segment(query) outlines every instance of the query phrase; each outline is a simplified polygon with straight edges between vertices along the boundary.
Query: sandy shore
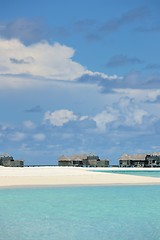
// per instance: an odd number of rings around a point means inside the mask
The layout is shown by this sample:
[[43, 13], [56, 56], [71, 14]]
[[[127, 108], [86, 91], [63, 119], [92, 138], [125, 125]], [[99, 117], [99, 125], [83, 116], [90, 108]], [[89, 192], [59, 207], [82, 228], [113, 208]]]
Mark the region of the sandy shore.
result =
[[[130, 175], [110, 173], [96, 172], [92, 172], [99, 169], [87, 168], [63, 167], [30, 167], [18, 168], [0, 167], [0, 188], [9, 187], [22, 187], [29, 186], [27, 187], [36, 186], [67, 186], [74, 185], [72, 186], [85, 185], [126, 185], [137, 185], [137, 184], [141, 185], [160, 184], [160, 178], [146, 177]], [[112, 170], [111, 168], [106, 170]], [[105, 170], [104, 168], [100, 170]], [[159, 171], [160, 169], [155, 169]]]

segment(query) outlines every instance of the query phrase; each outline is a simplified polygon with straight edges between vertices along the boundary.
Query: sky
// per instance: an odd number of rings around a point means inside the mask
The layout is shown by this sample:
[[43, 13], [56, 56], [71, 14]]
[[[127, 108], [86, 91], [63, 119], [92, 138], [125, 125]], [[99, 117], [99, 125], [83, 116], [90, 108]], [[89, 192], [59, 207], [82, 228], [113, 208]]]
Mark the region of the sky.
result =
[[156, 0], [45, 0], [0, 0], [0, 130], [0, 154], [8, 153], [16, 159], [23, 159], [26, 165], [33, 164], [56, 164], [59, 156], [85, 153], [98, 155], [102, 159], [109, 159], [111, 164], [117, 164], [120, 156], [124, 154], [160, 152], [160, 33], [160, 2]]

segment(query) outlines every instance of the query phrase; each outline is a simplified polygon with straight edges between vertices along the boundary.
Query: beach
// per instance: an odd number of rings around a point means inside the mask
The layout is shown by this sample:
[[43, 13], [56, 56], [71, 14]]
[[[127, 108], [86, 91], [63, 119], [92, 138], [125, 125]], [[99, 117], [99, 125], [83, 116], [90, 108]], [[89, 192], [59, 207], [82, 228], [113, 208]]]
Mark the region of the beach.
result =
[[[150, 177], [130, 175], [125, 174], [97, 172], [97, 170], [106, 170], [106, 168], [89, 168], [67, 167], [58, 167], [25, 167], [21, 168], [5, 167], [0, 167], [0, 188], [15, 187], [27, 187], [50, 186], [93, 186], [116, 185], [149, 185], [160, 184], [160, 178], [156, 177]], [[116, 168], [107, 168], [108, 171], [116, 170]], [[155, 169], [159, 171], [160, 169]], [[150, 171], [151, 169], [146, 170]]]
[[[112, 240], [121, 239], [125, 240], [132, 239], [138, 239], [153, 240], [160, 239], [160, 215], [159, 211], [160, 187], [160, 169], [151, 169], [103, 168], [56, 167], [0, 167], [0, 212], [1, 228], [0, 233], [1, 239], [10, 240], [18, 240], [20, 235], [22, 240], [28, 240], [37, 239], [41, 240], [45, 239], [50, 240], [54, 239], [77, 240], [91, 240], [108, 239]], [[158, 171], [157, 177], [130, 175], [133, 171], [142, 171], [151, 172]], [[99, 171], [108, 171], [106, 172], [97, 172]], [[130, 174], [126, 173], [130, 170]]]

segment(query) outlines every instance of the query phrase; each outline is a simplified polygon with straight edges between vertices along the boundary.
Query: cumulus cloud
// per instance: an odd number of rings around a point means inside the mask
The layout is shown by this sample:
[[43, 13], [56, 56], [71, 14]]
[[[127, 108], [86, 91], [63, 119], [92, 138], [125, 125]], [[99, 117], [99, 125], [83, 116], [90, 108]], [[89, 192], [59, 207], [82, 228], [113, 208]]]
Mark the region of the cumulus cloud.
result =
[[144, 117], [149, 115], [147, 111], [146, 111], [140, 107], [135, 103], [134, 99], [131, 99], [127, 97], [120, 99], [119, 104], [118, 103], [119, 110], [121, 117], [122, 121], [123, 120], [120, 124], [128, 126], [141, 125], [143, 123]]
[[58, 43], [50, 44], [45, 41], [29, 45], [26, 45], [16, 39], [12, 39], [8, 40], [4, 39], [0, 39], [0, 73], [0, 88], [9, 87], [17, 89], [22, 87], [24, 88], [40, 84], [57, 80], [62, 81], [74, 81], [80, 78], [84, 75], [91, 77], [93, 77], [111, 80], [118, 79], [118, 75], [109, 76], [103, 73], [90, 71], [80, 64], [72, 60], [72, 59], [76, 51], [72, 48]]
[[91, 119], [95, 121], [97, 128], [101, 131], [105, 131], [112, 123], [112, 127], [115, 128], [122, 126], [129, 127], [137, 127], [143, 124], [145, 119], [145, 117], [149, 117], [149, 113], [141, 107], [138, 106], [134, 100], [127, 97], [124, 97], [120, 99], [118, 103], [114, 103], [114, 105], [109, 107], [108, 107], [100, 113], [99, 113]]
[[67, 109], [59, 109], [61, 110], [57, 110], [53, 112], [51, 112], [49, 111], [45, 113], [44, 118], [44, 122], [51, 124], [49, 125], [58, 126], [56, 127], [62, 126], [67, 123], [74, 121], [84, 121], [90, 118], [87, 116], [79, 116], [74, 113], [74, 112]]
[[23, 74], [27, 74], [35, 76], [40, 76], [45, 78], [61, 80], [72, 80], [80, 76], [85, 73], [85, 68], [78, 63], [74, 62], [72, 58], [75, 52], [73, 48], [62, 45], [58, 43], [50, 44], [47, 42], [41, 42], [27, 46], [18, 40], [14, 39], [8, 40], [0, 39], [0, 53], [1, 57], [0, 62], [1, 74], [10, 74], [14, 75]]
[[[142, 109], [135, 109], [132, 114], [133, 118], [133, 124], [142, 124], [143, 122], [144, 117], [148, 116], [149, 115], [148, 112]], [[129, 126], [130, 124], [130, 118], [129, 120]]]
[[107, 108], [106, 110], [102, 111], [103, 112], [97, 114], [96, 116], [92, 118], [96, 123], [97, 128], [101, 131], [105, 131], [107, 126], [107, 124], [111, 123], [117, 120], [118, 118], [118, 114], [119, 114], [117, 110], [115, 110], [112, 108]]
[[[80, 122], [81, 121], [90, 121], [95, 122], [97, 128], [100, 132], [104, 132], [107, 129], [117, 129], [120, 127], [126, 127], [133, 128], [133, 127], [137, 128], [145, 124], [145, 126], [152, 123], [157, 119], [142, 106], [144, 105], [140, 105], [132, 98], [126, 97], [122, 97], [115, 102], [110, 106], [108, 106], [102, 111], [98, 113], [93, 116], [79, 116], [77, 115], [73, 112], [69, 110], [65, 109], [58, 110], [53, 112], [46, 112], [44, 117], [44, 121], [49, 124], [57, 127], [62, 126], [67, 123], [74, 121]], [[94, 128], [94, 126], [91, 127]]]
[[56, 126], [62, 126], [67, 123], [71, 121], [75, 121], [79, 118], [71, 111], [66, 109], [60, 109], [62, 110], [58, 110], [53, 112], [49, 112], [49, 111], [45, 113], [44, 120], [45, 121], [49, 122], [51, 125]]
[[160, 89], [151, 89], [153, 90], [145, 89], [128, 89], [130, 88], [126, 89], [120, 88], [118, 89], [113, 89], [113, 93], [114, 92], [117, 94], [119, 94], [123, 96], [130, 96], [130, 98], [134, 99], [135, 102], [154, 102], [159, 98], [160, 94]]

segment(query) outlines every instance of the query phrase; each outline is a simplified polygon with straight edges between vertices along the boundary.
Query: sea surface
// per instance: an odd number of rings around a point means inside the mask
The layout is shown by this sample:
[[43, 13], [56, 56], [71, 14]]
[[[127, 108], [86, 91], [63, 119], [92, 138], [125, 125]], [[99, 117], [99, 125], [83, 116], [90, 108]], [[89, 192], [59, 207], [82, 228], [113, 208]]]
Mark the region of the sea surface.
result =
[[117, 169], [119, 170], [93, 170], [96, 172], [112, 173], [123, 174], [133, 175], [140, 176], [151, 177], [155, 177], [159, 178], [160, 176], [160, 170], [145, 170], [147, 169], [143, 170], [134, 170], [128, 169], [130, 170], [124, 170], [126, 169], [121, 170]]
[[0, 240], [136, 240], [156, 240], [160, 239], [160, 186], [117, 186], [95, 187], [64, 187], [44, 188], [4, 189], [0, 189]]

